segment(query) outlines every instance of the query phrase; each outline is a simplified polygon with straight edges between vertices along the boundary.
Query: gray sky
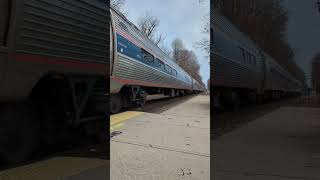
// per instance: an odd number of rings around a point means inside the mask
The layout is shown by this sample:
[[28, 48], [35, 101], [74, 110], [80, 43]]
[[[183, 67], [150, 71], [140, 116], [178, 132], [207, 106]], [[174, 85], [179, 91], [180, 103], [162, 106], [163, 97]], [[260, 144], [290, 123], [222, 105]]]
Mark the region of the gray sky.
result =
[[317, 0], [285, 0], [284, 3], [285, 7], [288, 8], [289, 12], [288, 37], [288, 41], [292, 47], [297, 49], [295, 60], [300, 67], [306, 72], [306, 77], [309, 79], [311, 76], [311, 61], [314, 55], [318, 52], [320, 52], [320, 14], [317, 10], [316, 4]]
[[209, 58], [205, 57], [205, 53], [199, 49], [194, 48], [193, 44], [201, 39], [207, 35], [201, 34], [201, 29], [204, 23], [203, 17], [210, 12], [210, 0], [204, 0], [203, 4], [199, 4], [199, 0], [126, 0], [126, 3], [124, 9], [127, 13], [127, 18], [136, 25], [139, 16], [149, 12], [160, 20], [159, 32], [163, 32], [166, 38], [164, 42], [167, 46], [171, 48], [171, 42], [176, 38], [182, 39], [187, 49], [192, 50], [196, 53], [201, 67], [200, 73], [202, 77], [205, 84], [210, 76], [209, 63]]

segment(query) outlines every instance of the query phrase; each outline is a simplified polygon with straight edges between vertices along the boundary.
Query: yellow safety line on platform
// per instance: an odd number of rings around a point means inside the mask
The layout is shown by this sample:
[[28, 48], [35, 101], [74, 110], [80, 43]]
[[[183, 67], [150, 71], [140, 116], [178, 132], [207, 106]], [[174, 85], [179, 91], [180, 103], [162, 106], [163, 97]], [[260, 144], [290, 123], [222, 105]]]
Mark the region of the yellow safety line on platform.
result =
[[112, 126], [119, 123], [133, 118], [140, 115], [145, 114], [142, 112], [132, 111], [129, 111], [121, 113], [114, 115], [110, 116], [110, 126]]
[[120, 123], [115, 125], [111, 127], [110, 126], [110, 131], [112, 131], [119, 128], [123, 126], [125, 124]]

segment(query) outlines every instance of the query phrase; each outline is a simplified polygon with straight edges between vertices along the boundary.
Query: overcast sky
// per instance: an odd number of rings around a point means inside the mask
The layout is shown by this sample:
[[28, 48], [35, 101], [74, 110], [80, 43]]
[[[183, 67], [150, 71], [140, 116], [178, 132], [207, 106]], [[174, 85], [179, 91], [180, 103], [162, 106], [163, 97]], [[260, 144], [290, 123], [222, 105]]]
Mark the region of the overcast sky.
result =
[[139, 16], [143, 15], [147, 12], [149, 12], [160, 20], [159, 32], [163, 32], [166, 38], [164, 42], [167, 46], [171, 48], [171, 42], [176, 38], [182, 39], [187, 49], [192, 50], [196, 53], [201, 67], [200, 73], [202, 77], [205, 84], [207, 84], [207, 81], [210, 76], [209, 63], [209, 58], [205, 57], [205, 53], [199, 49], [194, 48], [194, 42], [201, 40], [205, 36], [201, 31], [201, 27], [203, 27], [204, 22], [203, 17], [210, 12], [210, 0], [203, 0], [203, 4], [199, 4], [199, 0], [126, 0], [126, 3], [124, 9], [127, 13], [127, 18], [136, 25]]
[[288, 38], [288, 41], [293, 48], [297, 48], [296, 56], [295, 59], [297, 63], [306, 73], [307, 78], [310, 79], [311, 75], [311, 61], [314, 55], [318, 52], [320, 52], [320, 14], [317, 10], [316, 4], [317, 0], [285, 0], [284, 3], [285, 7], [289, 10]]

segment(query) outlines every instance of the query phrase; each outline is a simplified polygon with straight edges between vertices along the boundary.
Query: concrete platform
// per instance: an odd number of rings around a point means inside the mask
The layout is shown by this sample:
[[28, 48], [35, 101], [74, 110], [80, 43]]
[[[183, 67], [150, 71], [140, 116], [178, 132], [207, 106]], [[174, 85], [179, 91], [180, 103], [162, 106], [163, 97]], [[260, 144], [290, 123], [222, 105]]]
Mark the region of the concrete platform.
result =
[[[116, 122], [117, 118], [111, 118], [111, 127], [113, 131], [122, 132], [111, 139], [110, 151], [111, 155], [110, 164], [111, 180], [124, 180], [128, 179], [144, 180], [163, 179], [170, 180], [183, 179], [198, 180], [209, 179], [210, 173], [210, 106], [209, 96], [202, 95], [198, 95], [168, 110], [158, 114], [152, 113], [148, 113], [138, 114], [135, 112], [127, 112], [121, 115], [124, 120], [118, 123], [112, 123]], [[137, 115], [133, 117], [132, 113]]]
[[54, 180], [89, 180], [93, 179], [102, 180], [109, 179], [109, 161], [107, 160], [92, 158], [70, 157], [56, 157], [37, 162], [27, 165], [7, 170], [1, 171], [0, 174], [0, 180]]
[[231, 179], [244, 180], [282, 180], [293, 179], [302, 180], [307, 179], [320, 180], [320, 108], [292, 107], [282, 107], [254, 121], [243, 127], [221, 137], [212, 142], [214, 150], [213, 159], [213, 167], [211, 173], [214, 180], [227, 180]]
[[63, 152], [58, 152], [55, 154], [48, 155], [47, 157], [39, 157], [39, 159], [35, 159], [25, 162], [7, 167], [4, 169], [0, 170], [0, 180], [43, 180], [89, 180], [93, 179], [98, 180], [104, 180], [109, 179], [110, 175], [110, 166], [108, 158], [108, 151], [107, 143], [103, 144], [88, 145], [87, 147], [79, 147]]

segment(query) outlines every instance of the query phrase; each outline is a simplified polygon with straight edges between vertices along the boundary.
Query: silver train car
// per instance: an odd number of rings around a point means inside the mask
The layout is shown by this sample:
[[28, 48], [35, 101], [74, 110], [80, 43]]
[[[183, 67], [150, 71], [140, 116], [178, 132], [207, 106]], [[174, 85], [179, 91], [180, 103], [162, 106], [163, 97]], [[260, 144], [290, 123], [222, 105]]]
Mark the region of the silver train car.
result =
[[267, 54], [263, 52], [248, 38], [242, 33], [230, 22], [223, 16], [216, 12], [212, 14], [210, 25], [212, 39], [211, 60], [211, 83], [210, 81], [212, 95], [217, 97], [222, 103], [234, 105], [240, 103], [242, 98], [256, 104], [257, 101], [271, 98], [279, 98], [283, 96], [294, 94], [301, 92], [302, 87], [302, 83], [293, 77], [288, 71], [283, 68], [271, 57]]
[[302, 91], [303, 85], [300, 81], [296, 79], [287, 71], [282, 67], [271, 57], [267, 54], [264, 53], [263, 56], [265, 59], [265, 70], [264, 68], [265, 74], [265, 79], [263, 88], [264, 92], [275, 92], [272, 94], [268, 94], [270, 98], [270, 95], [274, 97], [279, 98], [284, 95], [289, 94], [300, 92]]
[[133, 24], [122, 15], [122, 14], [111, 8], [111, 31], [110, 38], [111, 42], [110, 51], [111, 56], [110, 61], [110, 112], [115, 113], [119, 111], [124, 107], [129, 107], [133, 105], [143, 106], [146, 100], [146, 94], [163, 94], [172, 96], [178, 96], [203, 91], [204, 87], [181, 68], [167, 55], [156, 45], [150, 40]]

